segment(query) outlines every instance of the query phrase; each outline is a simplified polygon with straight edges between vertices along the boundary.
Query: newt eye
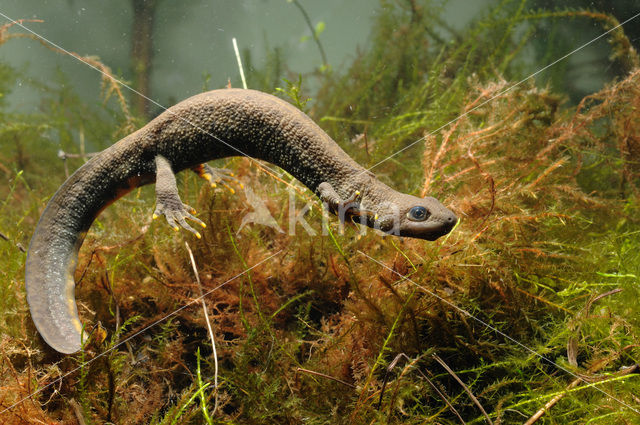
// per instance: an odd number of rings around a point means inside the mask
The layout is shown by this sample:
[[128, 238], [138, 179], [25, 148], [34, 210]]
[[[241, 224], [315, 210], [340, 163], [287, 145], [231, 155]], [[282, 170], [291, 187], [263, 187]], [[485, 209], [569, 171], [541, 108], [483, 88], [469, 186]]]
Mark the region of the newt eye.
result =
[[427, 219], [430, 215], [426, 208], [421, 206], [416, 206], [411, 208], [407, 214], [407, 216], [410, 220], [415, 221], [423, 221]]

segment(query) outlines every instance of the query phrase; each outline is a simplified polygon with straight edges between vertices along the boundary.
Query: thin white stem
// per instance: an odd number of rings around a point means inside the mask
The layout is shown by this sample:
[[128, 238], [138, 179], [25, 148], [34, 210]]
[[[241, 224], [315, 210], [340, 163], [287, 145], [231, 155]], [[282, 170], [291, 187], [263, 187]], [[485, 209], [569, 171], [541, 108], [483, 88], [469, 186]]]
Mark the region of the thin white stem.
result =
[[210, 319], [208, 313], [208, 309], [205, 300], [204, 293], [192, 251], [188, 243], [185, 240], [185, 245], [188, 252], [196, 280], [198, 285], [199, 295], [208, 329], [209, 334], [213, 349], [214, 367], [214, 407], [212, 415], [214, 415], [218, 406], [218, 361], [215, 340]]
[[248, 89], [246, 81], [243, 67], [238, 47], [236, 38], [234, 37], [232, 40], [233, 45], [238, 65], [239, 71], [241, 77], [243, 88]]

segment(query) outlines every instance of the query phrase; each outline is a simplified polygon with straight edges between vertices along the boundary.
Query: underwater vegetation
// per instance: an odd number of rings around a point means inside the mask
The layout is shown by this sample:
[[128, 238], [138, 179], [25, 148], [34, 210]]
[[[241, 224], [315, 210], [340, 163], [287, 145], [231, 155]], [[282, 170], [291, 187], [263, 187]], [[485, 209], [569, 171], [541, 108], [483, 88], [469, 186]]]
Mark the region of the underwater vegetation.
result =
[[[248, 83], [281, 96], [308, 112], [353, 158], [395, 189], [420, 196], [435, 196], [462, 219], [451, 234], [434, 242], [389, 238], [348, 225], [343, 230], [333, 217], [323, 233], [320, 201], [287, 174], [275, 175], [242, 157], [217, 163], [233, 170], [251, 194], [236, 184], [212, 188], [189, 173], [178, 177], [181, 196], [207, 225], [200, 240], [151, 219], [154, 187], [139, 188], [103, 212], [92, 227], [81, 250], [76, 275], [78, 308], [92, 335], [81, 354], [60, 357], [39, 338], [29, 316], [24, 293], [24, 252], [44, 204], [67, 174], [84, 162], [85, 140], [115, 141], [143, 123], [129, 112], [127, 100], [115, 83], [105, 77], [102, 101], [86, 105], [57, 74], [41, 85], [45, 96], [40, 114], [16, 114], [4, 101], [20, 71], [0, 62], [0, 289], [0, 422], [10, 424], [60, 423], [437, 424], [488, 423], [631, 424], [640, 422], [640, 67], [637, 51], [616, 18], [595, 9], [537, 9], [525, 1], [503, 1], [463, 31], [452, 30], [441, 19], [440, 10], [428, 1], [382, 1], [371, 40], [346, 69], [324, 69], [313, 77], [289, 76], [275, 49], [268, 62], [275, 67], [249, 72]], [[602, 90], [576, 100], [563, 90], [563, 76], [553, 72], [533, 77], [527, 55], [541, 26], [562, 24], [568, 20], [585, 20], [606, 30], [611, 60], [618, 73]], [[259, 198], [276, 222], [261, 226], [243, 223], [250, 197]], [[294, 218], [307, 203], [313, 205], [303, 218], [316, 232], [311, 237]], [[21, 30], [7, 24], [0, 29], [0, 48]], [[551, 62], [567, 52], [552, 44], [542, 54]], [[321, 81], [317, 94], [305, 92], [305, 77]], [[112, 72], [96, 58], [87, 58], [107, 72]], [[199, 298], [204, 292], [207, 315]]]

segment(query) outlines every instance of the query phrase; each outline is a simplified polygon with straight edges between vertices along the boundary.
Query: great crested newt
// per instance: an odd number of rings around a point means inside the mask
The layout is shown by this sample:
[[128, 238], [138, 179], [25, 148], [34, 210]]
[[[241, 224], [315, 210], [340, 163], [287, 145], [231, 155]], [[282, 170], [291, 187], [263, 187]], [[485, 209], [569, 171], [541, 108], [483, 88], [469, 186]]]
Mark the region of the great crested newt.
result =
[[305, 114], [290, 104], [274, 96], [253, 90], [223, 89], [199, 94], [183, 101], [168, 109], [142, 128], [127, 136], [90, 159], [66, 180], [50, 200], [41, 216], [31, 240], [25, 265], [25, 281], [28, 304], [37, 329], [48, 344], [60, 353], [72, 353], [81, 349], [82, 327], [78, 315], [74, 292], [75, 287], [74, 276], [79, 249], [92, 222], [103, 209], [120, 197], [137, 187], [155, 182], [157, 202], [154, 216], [164, 215], [172, 227], [179, 225], [200, 236], [184, 219], [204, 225], [179, 198], [174, 173], [191, 168], [204, 178], [225, 178], [204, 163], [210, 160], [232, 156], [245, 155], [272, 163], [287, 171], [314, 192], [335, 214], [359, 217], [363, 224], [395, 235], [432, 240], [448, 233], [457, 222], [456, 216], [433, 197], [421, 198], [394, 191], [353, 160], [316, 124]]

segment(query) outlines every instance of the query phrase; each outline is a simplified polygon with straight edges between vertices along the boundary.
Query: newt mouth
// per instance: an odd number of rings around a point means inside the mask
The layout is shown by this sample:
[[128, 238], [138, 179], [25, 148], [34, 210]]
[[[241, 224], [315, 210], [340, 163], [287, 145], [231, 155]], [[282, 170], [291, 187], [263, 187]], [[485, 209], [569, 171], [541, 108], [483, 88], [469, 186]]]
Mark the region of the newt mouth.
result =
[[458, 218], [452, 213], [450, 213], [440, 221], [433, 221], [428, 223], [412, 222], [408, 223], [400, 230], [400, 236], [410, 237], [432, 241], [434, 241], [450, 232], [454, 228], [458, 221]]

